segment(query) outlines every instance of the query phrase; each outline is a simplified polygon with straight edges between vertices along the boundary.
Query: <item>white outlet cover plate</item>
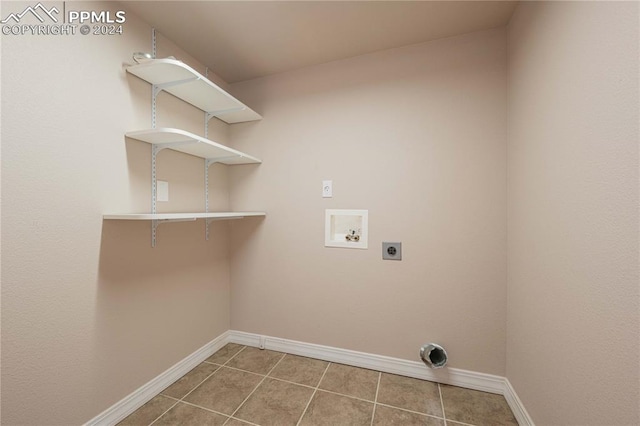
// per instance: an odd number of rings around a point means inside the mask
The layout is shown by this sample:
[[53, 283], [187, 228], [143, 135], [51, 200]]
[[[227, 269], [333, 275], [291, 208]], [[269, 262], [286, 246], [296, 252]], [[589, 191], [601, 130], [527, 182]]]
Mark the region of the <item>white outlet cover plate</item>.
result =
[[322, 194], [323, 198], [331, 198], [332, 196], [332, 181], [330, 180], [323, 180], [322, 184], [323, 186], [323, 190]]

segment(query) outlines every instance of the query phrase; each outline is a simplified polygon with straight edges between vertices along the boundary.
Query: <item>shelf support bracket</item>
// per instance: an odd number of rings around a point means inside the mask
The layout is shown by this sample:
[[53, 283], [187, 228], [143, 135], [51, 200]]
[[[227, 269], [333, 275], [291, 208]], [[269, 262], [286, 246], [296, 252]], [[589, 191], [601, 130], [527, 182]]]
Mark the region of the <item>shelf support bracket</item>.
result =
[[202, 78], [195, 76], [197, 77], [191, 77], [186, 79], [169, 82], [157, 85], [154, 85], [155, 90], [154, 88], [155, 95], [156, 95], [161, 91], [171, 87], [180, 85], [196, 81], [201, 79]]
[[209, 213], [209, 169], [212, 164], [224, 162], [224, 161], [237, 158], [237, 156], [228, 156], [230, 157], [209, 158], [205, 159], [204, 165], [205, 167], [204, 173], [205, 185], [205, 212]]
[[[238, 158], [235, 156], [229, 156], [231, 157], [211, 158], [206, 158], [204, 164], [205, 168], [204, 172], [205, 180], [205, 212], [208, 213], [209, 211], [209, 169], [212, 164], [217, 163], [223, 162], [228, 159]], [[208, 242], [209, 238], [209, 226], [211, 221], [217, 219], [207, 219], [205, 226], [205, 238]]]
[[206, 112], [205, 117], [205, 122], [207, 123], [209, 122], [211, 118], [229, 113], [241, 111], [246, 109], [248, 107], [244, 106], [240, 106], [242, 107], [237, 107], [226, 109], [214, 111], [210, 111]]
[[188, 218], [186, 219], [160, 219], [152, 220], [152, 235], [153, 233], [152, 242], [152, 248], [155, 248], [156, 244], [156, 232], [158, 227], [162, 224], [166, 223], [187, 222], [195, 221], [197, 219], [195, 218]]
[[171, 87], [195, 81], [200, 79], [200, 77], [194, 77], [190, 78], [166, 83], [157, 85], [152, 85], [152, 128], [156, 129], [156, 114], [157, 116], [156, 100], [159, 93], [164, 90]]
[[239, 155], [234, 155], [236, 156], [231, 156], [221, 157], [211, 158], [207, 159], [207, 163], [206, 166], [207, 168], [211, 166], [212, 164], [217, 163], [223, 163], [228, 160], [229, 160], [235, 159], [243, 156]]
[[182, 141], [178, 141], [167, 143], [157, 144], [153, 144], [154, 147], [156, 147], [156, 153], [162, 151], [160, 150], [168, 149], [180, 146], [195, 144], [200, 143], [199, 141], [193, 140], [186, 140]]
[[215, 221], [224, 220], [231, 220], [244, 219], [244, 217], [235, 217], [231, 218], [210, 218], [206, 219], [206, 239], [208, 242], [209, 238], [209, 227], [211, 223], [211, 222]]

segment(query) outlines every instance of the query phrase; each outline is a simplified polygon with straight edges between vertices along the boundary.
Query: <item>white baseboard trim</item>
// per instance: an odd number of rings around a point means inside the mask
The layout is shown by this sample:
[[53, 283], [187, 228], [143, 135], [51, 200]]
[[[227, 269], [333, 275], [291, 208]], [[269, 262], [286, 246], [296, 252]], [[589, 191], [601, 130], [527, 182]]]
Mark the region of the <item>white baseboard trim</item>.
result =
[[421, 361], [413, 361], [372, 354], [291, 340], [236, 331], [231, 330], [229, 334], [230, 342], [256, 347], [260, 346], [261, 338], [266, 349], [277, 351], [375, 370], [421, 379], [493, 393], [502, 394], [504, 389], [504, 377], [452, 368], [447, 368], [434, 370], [427, 367]]
[[520, 426], [534, 426], [533, 422], [509, 381], [504, 377], [453, 368], [447, 368], [435, 370], [430, 369], [421, 362], [401, 359], [279, 338], [231, 330], [222, 334], [115, 404], [87, 422], [84, 426], [109, 426], [114, 425], [136, 410], [225, 345], [230, 342], [253, 347], [257, 347], [364, 368], [456, 386], [504, 395]]
[[520, 426], [534, 426], [534, 422], [527, 411], [522, 402], [519, 398], [509, 380], [505, 377], [505, 390], [503, 394], [515, 417], [518, 422]]
[[534, 426], [534, 424], [508, 380], [504, 377], [454, 368], [430, 369], [421, 362], [401, 359], [349, 350], [273, 337], [231, 330], [228, 335], [229, 342], [255, 347], [262, 347], [266, 349], [364, 368], [376, 370], [460, 387], [503, 395], [521, 426]]
[[188, 372], [224, 346], [229, 340], [229, 332], [227, 331], [203, 346], [127, 396], [92, 419], [85, 423], [85, 426], [101, 426], [114, 425], [135, 411], [163, 390]]

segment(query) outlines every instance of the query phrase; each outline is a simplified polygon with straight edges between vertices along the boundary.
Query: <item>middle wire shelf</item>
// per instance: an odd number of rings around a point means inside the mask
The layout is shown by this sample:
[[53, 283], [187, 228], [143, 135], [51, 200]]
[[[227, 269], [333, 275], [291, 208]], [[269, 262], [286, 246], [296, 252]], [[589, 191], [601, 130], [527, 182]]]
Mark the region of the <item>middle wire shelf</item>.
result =
[[213, 141], [180, 129], [170, 128], [157, 128], [137, 131], [132, 131], [125, 134], [126, 137], [144, 142], [161, 147], [165, 147], [173, 150], [220, 163], [228, 165], [251, 164], [260, 164], [262, 161], [252, 156]]

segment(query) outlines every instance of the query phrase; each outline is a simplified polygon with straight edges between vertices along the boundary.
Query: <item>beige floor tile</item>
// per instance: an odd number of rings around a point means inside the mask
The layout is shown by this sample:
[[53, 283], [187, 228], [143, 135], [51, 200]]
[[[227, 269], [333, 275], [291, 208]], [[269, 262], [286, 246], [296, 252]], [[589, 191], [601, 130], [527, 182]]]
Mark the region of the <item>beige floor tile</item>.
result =
[[254, 423], [266, 426], [281, 426], [290, 425], [295, 426], [300, 418], [312, 395], [314, 390], [310, 388], [276, 380], [267, 378], [255, 391], [233, 416]]
[[444, 421], [436, 418], [388, 407], [377, 405], [375, 411], [373, 425], [378, 426], [445, 426]]
[[441, 417], [443, 416], [440, 395], [437, 383], [390, 374], [382, 373], [378, 393], [377, 402], [409, 410]]
[[147, 426], [155, 420], [178, 401], [164, 396], [158, 395], [145, 404], [118, 424], [118, 426]]
[[320, 389], [328, 390], [342, 394], [373, 401], [375, 397], [379, 373], [375, 371], [339, 364], [331, 364], [326, 373], [319, 386]]
[[281, 359], [284, 353], [267, 350], [261, 350], [257, 348], [247, 347], [230, 361], [227, 366], [266, 375], [277, 363]]
[[310, 358], [287, 354], [284, 358], [270, 374], [270, 376], [314, 387], [317, 386], [328, 364], [328, 362]]
[[496, 426], [501, 425], [512, 425], [517, 426], [517, 422], [506, 401], [503, 396], [489, 393], [445, 385], [441, 385], [444, 409], [445, 409], [446, 418], [455, 421], [474, 424], [479, 426], [486, 425]]
[[240, 351], [244, 346], [237, 344], [233, 343], [229, 343], [215, 353], [206, 360], [207, 361], [219, 364], [224, 364], [232, 357]]
[[185, 398], [185, 401], [226, 414], [231, 415], [251, 392], [252, 392], [262, 379], [262, 376], [222, 367]]
[[361, 426], [370, 426], [373, 412], [373, 403], [321, 391], [318, 391], [313, 398], [300, 423], [301, 426], [335, 426], [340, 425]]
[[224, 425], [227, 426], [249, 426], [252, 424], [247, 422], [246, 422], [233, 418], [232, 418]]
[[212, 426], [222, 426], [229, 417], [224, 416], [196, 407], [183, 403], [179, 403], [166, 413], [155, 422], [153, 426], [168, 426], [172, 425], [179, 426], [185, 425]]
[[[154, 425], [221, 425], [226, 421], [225, 426], [270, 425], [294, 425], [304, 412], [300, 425], [368, 425], [384, 426], [403, 425], [444, 426], [444, 420], [432, 416], [443, 417], [438, 384], [430, 382], [338, 364], [330, 364], [324, 361], [233, 344], [228, 344], [209, 358], [210, 363], [202, 363], [122, 421], [119, 426], [147, 426], [155, 421]], [[483, 426], [518, 426], [504, 396], [445, 385], [440, 385], [447, 423]], [[379, 377], [380, 381], [374, 418], [372, 419], [374, 402]], [[314, 390], [310, 389], [322, 378], [318, 390], [310, 403]], [[237, 409], [236, 418], [231, 419], [224, 415], [232, 415]], [[229, 368], [219, 366], [229, 360]], [[176, 401], [184, 396], [186, 403]]]
[[183, 398], [186, 394], [192, 390], [219, 368], [217, 365], [205, 363], [202, 363], [193, 369], [170, 386], [161, 392], [161, 394], [173, 397], [179, 399]]

